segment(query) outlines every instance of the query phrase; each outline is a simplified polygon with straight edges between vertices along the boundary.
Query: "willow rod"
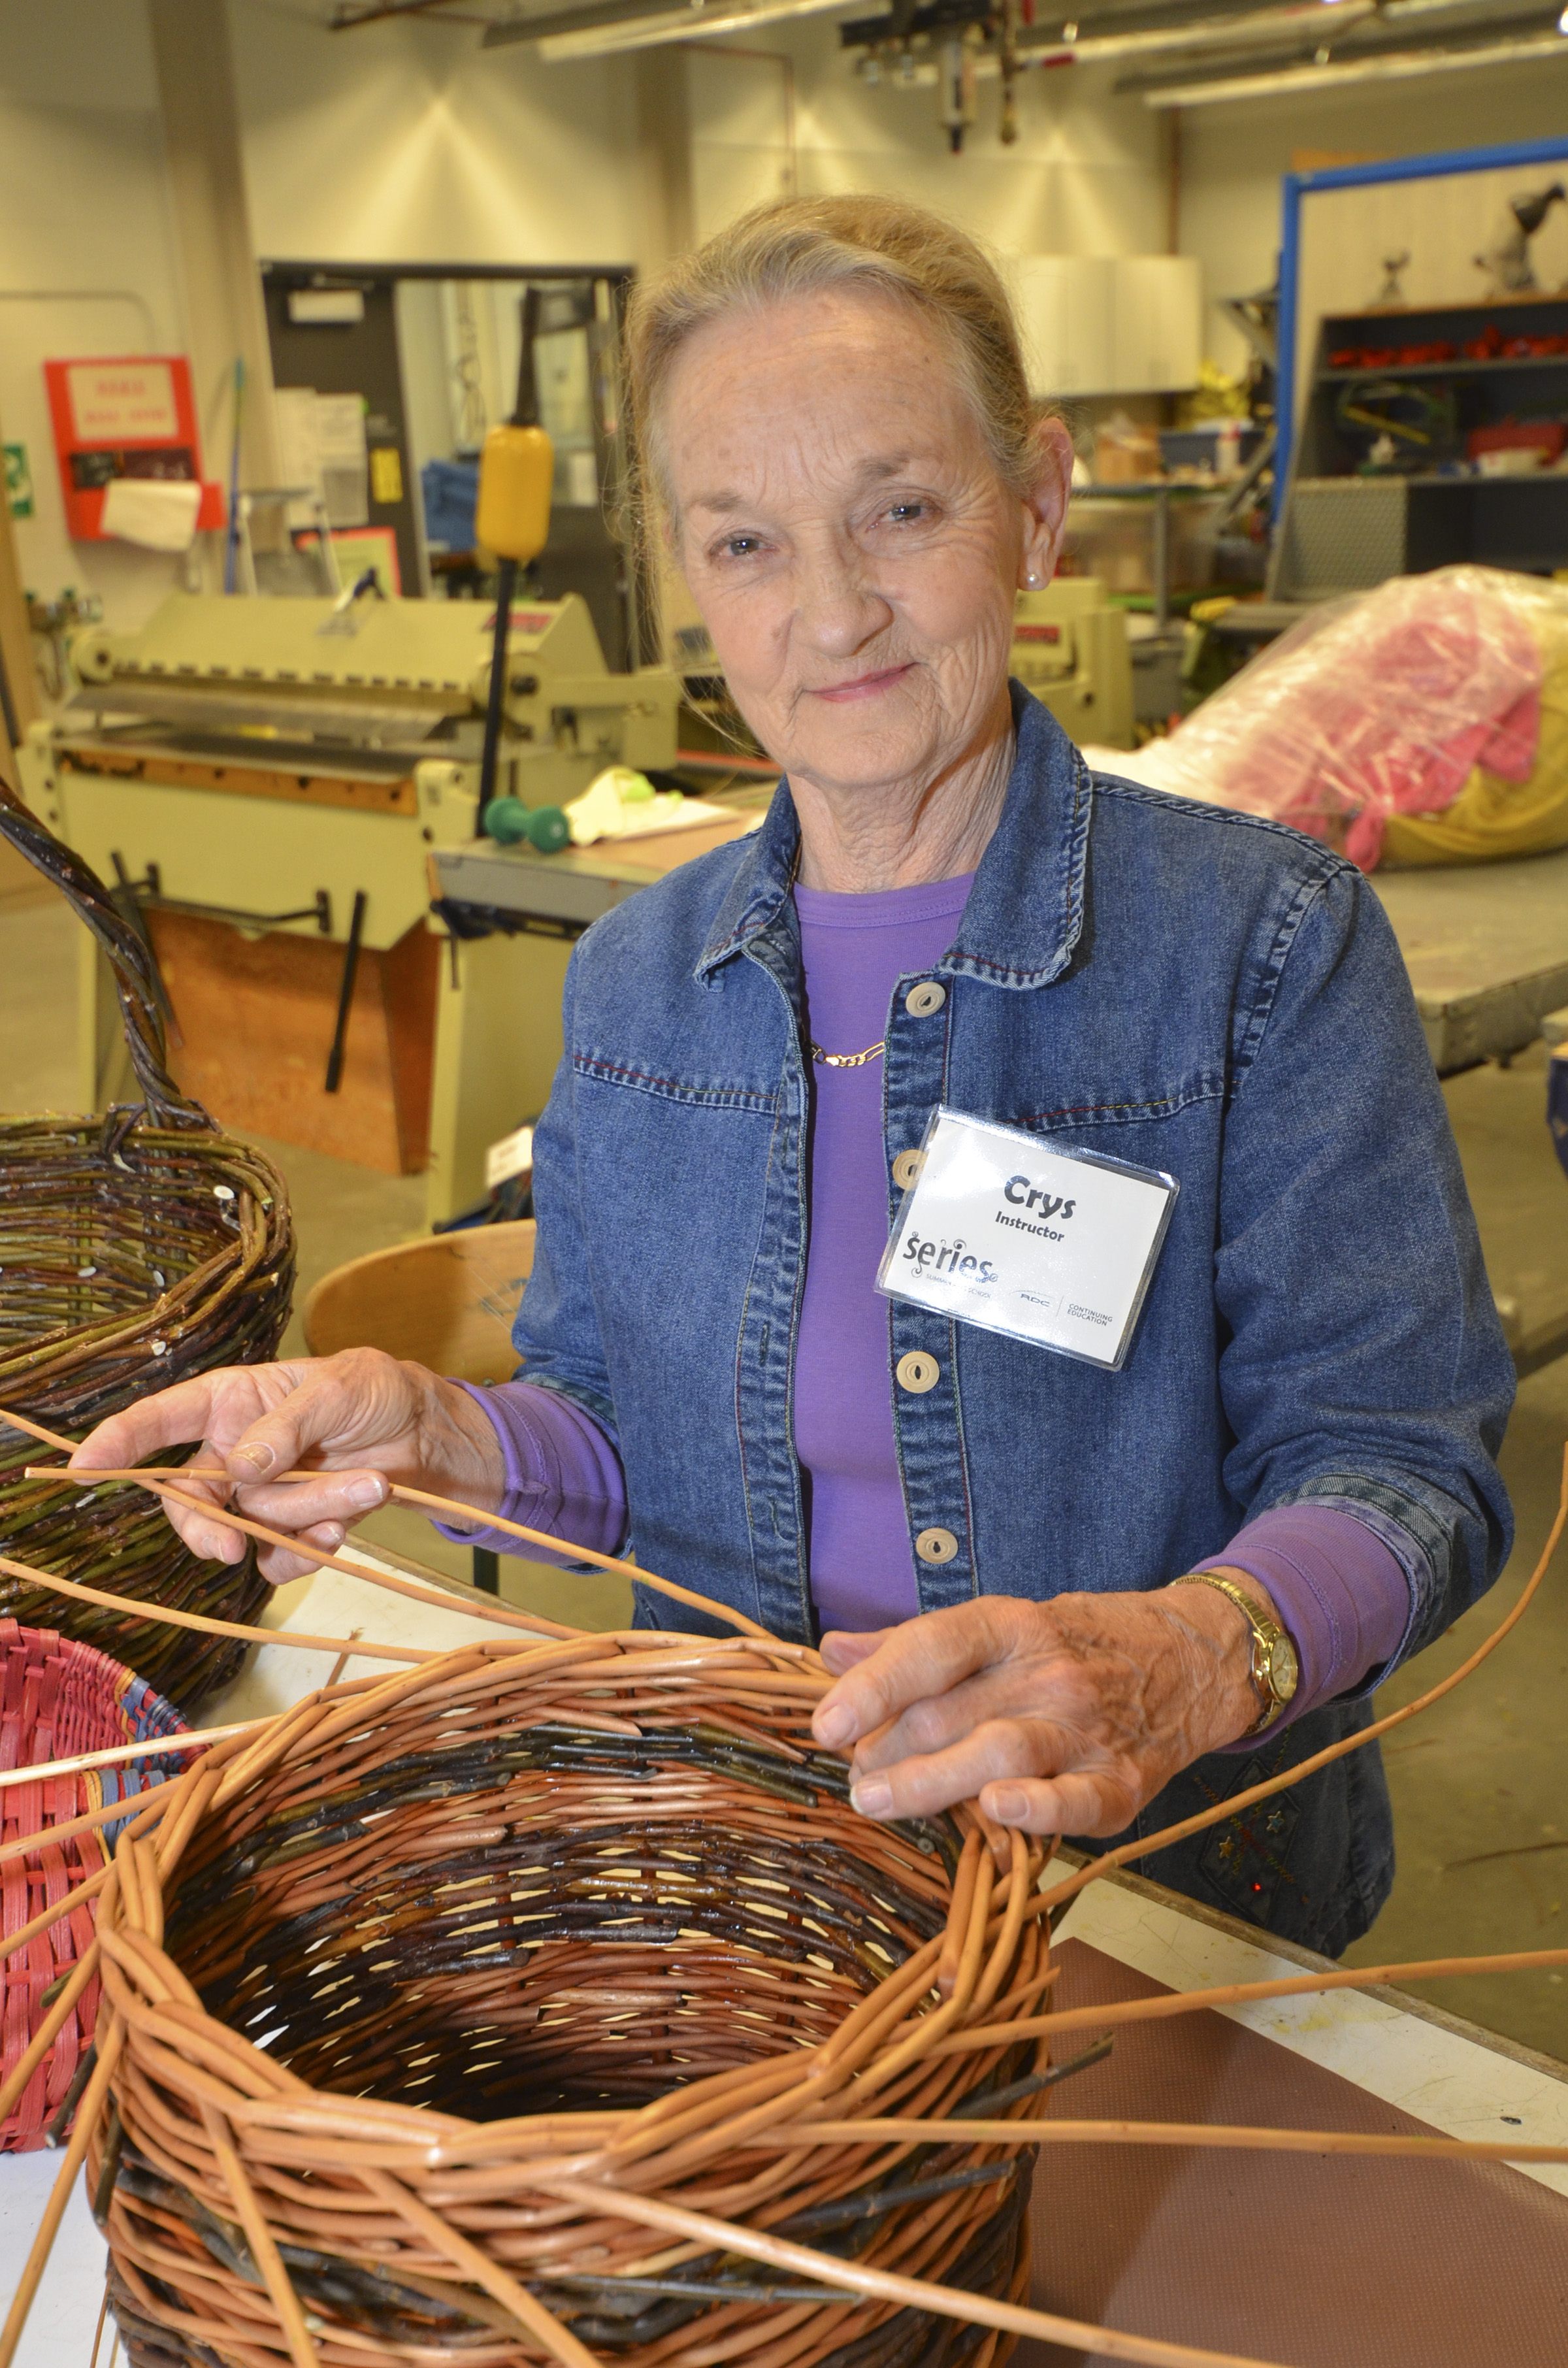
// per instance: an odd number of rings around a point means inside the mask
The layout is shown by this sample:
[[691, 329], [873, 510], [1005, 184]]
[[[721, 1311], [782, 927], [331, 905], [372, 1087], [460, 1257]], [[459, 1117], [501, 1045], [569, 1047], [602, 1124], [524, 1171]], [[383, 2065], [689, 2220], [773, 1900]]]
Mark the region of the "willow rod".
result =
[[1028, 2336], [1105, 2359], [1141, 2363], [1141, 2368], [1274, 2368], [1274, 2363], [1128, 2334], [870, 2267], [637, 2192], [569, 2176], [556, 2176], [530, 2167], [530, 2185], [586, 2210], [635, 2222], [834, 2285], [856, 2294], [1013, 2334]]
[[1565, 1446], [1558, 1511], [1541, 1554], [1515, 1606], [1459, 1668], [1415, 1700], [1278, 1775], [1160, 1831], [1099, 1855], [1068, 1879], [1041, 1894], [1040, 1905], [1045, 1912], [1074, 1897], [1097, 1877], [1230, 1818], [1290, 1787], [1426, 1711], [1460, 1684], [1492, 1655], [1518, 1623], [1540, 1589], [1568, 1522], [1568, 1450]]
[[[107, 1862], [98, 1872], [67, 1892], [57, 1901], [15, 1931], [6, 1933], [0, 1940], [0, 1965], [17, 1954], [30, 1941], [100, 1893], [109, 1879], [111, 1868]], [[36, 1847], [40, 1837], [32, 1835], [28, 1840]]]
[[301, 1649], [344, 1655], [346, 1648], [357, 1657], [382, 1658], [417, 1664], [441, 1657], [437, 1649], [369, 1643], [355, 1646], [342, 1636], [320, 1637], [225, 1622], [85, 1587], [1, 1555], [0, 1571], [48, 1590], [138, 1618], [262, 1645], [280, 1644]]
[[[730, 1607], [656, 1576], [636, 1565], [464, 1503], [387, 1481], [391, 1498], [447, 1515], [466, 1525], [492, 1529], [652, 1588], [676, 1601], [723, 1620], [743, 1634], [778, 1643], [767, 1629]], [[163, 1495], [169, 1478], [221, 1480], [227, 1485], [266, 1485], [321, 1478], [317, 1471], [272, 1475], [253, 1484], [237, 1484], [226, 1468], [142, 1466], [104, 1469], [69, 1467], [76, 1483], [86, 1487], [111, 1481], [146, 1486], [152, 1494]], [[294, 1540], [260, 1528], [251, 1529], [244, 1518], [198, 1499], [192, 1508], [311, 1559], [315, 1552]], [[2, 1407], [0, 1418], [70, 1458], [80, 1444]], [[28, 1466], [27, 1477], [62, 1476]], [[332, 1557], [322, 1557], [323, 1566], [330, 1565]]]
[[[51, 1825], [0, 1846], [0, 1864], [35, 1853], [43, 1842], [56, 1846], [133, 1814], [133, 1807], [144, 1804], [149, 1796], [139, 1793], [81, 1814], [69, 1820]], [[40, 1781], [57, 1773], [57, 1763], [38, 1763], [28, 1771]]]
[[750, 2142], [786, 2151], [867, 2140], [930, 2142], [946, 2145], [984, 2143], [1028, 2145], [1076, 2144], [1142, 2145], [1226, 2150], [1277, 2151], [1324, 2156], [1364, 2156], [1422, 2159], [1491, 2160], [1551, 2164], [1568, 2163], [1568, 2145], [1517, 2143], [1405, 2134], [1272, 2129], [1256, 2126], [1104, 2120], [900, 2119], [895, 2117], [824, 2123], [775, 2132]]
[[[217, 1742], [251, 1732], [269, 1724], [275, 1713], [267, 1713], [259, 1718], [201, 1730], [189, 1730], [131, 1742], [62, 1759], [0, 1771], [0, 1791], [28, 1782], [70, 1775], [165, 1752], [204, 1749]], [[64, 1829], [50, 1827], [27, 1839], [36, 1843]], [[120, 1804], [118, 1810], [123, 1814], [127, 1804]]]
[[[320, 1569], [332, 1569], [418, 1602], [442, 1609], [460, 1609], [497, 1624], [558, 1641], [574, 1637], [580, 1631], [483, 1598], [477, 1604], [457, 1600], [437, 1582], [419, 1583], [365, 1560], [356, 1549], [341, 1548], [330, 1551], [314, 1547], [299, 1535], [278, 1531], [226, 1506], [221, 1508], [187, 1495], [157, 1474], [140, 1472], [104, 1474], [110, 1481], [133, 1480], [162, 1501], [171, 1500], [261, 1543], [277, 1545]], [[27, 1466], [23, 1477], [35, 1478], [50, 1467]], [[292, 1480], [320, 1476], [307, 1473], [286, 1475]]]
[[1098, 2029], [1285, 1998], [1318, 1995], [1341, 1988], [1364, 1989], [1418, 1980], [1463, 1977], [1477, 1974], [1545, 1970], [1568, 1964], [1568, 1947], [1552, 1950], [1429, 1960], [1372, 1967], [1346, 1967], [1276, 1980], [1222, 1986], [1209, 1990], [1168, 1993], [1147, 1998], [1066, 2009], [989, 2028], [985, 2033], [958, 2033], [938, 2041], [930, 2051], [934, 2057], [965, 2052], [980, 2044], [1009, 2044], [1032, 2037], [1049, 2037], [1076, 2029]]
[[[68, 1468], [26, 1465], [23, 1478], [78, 1489], [85, 1484], [133, 1482], [161, 1500], [169, 1499], [263, 1543], [279, 1546], [319, 1569], [335, 1570], [410, 1600], [445, 1609], [460, 1608], [496, 1624], [562, 1641], [578, 1634], [580, 1631], [487, 1600], [458, 1604], [438, 1586], [416, 1583], [364, 1560], [354, 1550], [328, 1552], [248, 1519], [231, 1508], [219, 1508], [184, 1494], [165, 1476], [173, 1472], [184, 1478], [229, 1477], [204, 1468], [197, 1472], [188, 1467], [142, 1467], [94, 1474], [72, 1474]], [[29, 1435], [36, 1433], [68, 1453], [74, 1452], [73, 1443], [28, 1425]], [[320, 1474], [300, 1472], [284, 1477], [307, 1481]], [[17, 1421], [7, 1409], [0, 1409], [0, 1420]]]

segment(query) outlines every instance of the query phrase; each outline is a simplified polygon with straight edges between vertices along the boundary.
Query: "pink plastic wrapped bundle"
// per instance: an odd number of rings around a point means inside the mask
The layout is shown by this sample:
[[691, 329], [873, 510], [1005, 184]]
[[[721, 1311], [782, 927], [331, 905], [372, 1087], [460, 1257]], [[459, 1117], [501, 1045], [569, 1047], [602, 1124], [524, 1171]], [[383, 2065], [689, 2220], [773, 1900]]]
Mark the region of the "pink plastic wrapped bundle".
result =
[[1275, 643], [1162, 742], [1152, 745], [1126, 769], [1168, 791], [1282, 820], [1338, 846], [1366, 871], [1377, 864], [1389, 815], [1437, 814], [1449, 807], [1477, 767], [1506, 781], [1525, 783], [1535, 765], [1540, 731], [1544, 626], [1565, 608], [1562, 589], [1527, 577], [1469, 565], [1391, 580], [1371, 593], [1324, 606]]

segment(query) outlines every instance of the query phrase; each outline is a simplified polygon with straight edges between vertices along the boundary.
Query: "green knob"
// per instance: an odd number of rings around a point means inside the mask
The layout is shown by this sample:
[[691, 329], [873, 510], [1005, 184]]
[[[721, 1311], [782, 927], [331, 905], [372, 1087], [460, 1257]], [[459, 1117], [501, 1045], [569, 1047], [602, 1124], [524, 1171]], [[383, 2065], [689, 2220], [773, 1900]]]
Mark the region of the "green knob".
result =
[[498, 844], [510, 846], [526, 839], [537, 851], [547, 853], [556, 852], [570, 842], [570, 826], [564, 811], [557, 806], [529, 807], [516, 797], [506, 796], [493, 800], [484, 807], [482, 818], [482, 830]]
[[490, 801], [484, 808], [481, 819], [482, 830], [498, 844], [511, 846], [527, 836], [530, 811], [517, 799], [509, 795]]
[[559, 806], [546, 806], [528, 811], [524, 827], [527, 837], [538, 851], [547, 853], [558, 851], [569, 843], [571, 833], [566, 813]]

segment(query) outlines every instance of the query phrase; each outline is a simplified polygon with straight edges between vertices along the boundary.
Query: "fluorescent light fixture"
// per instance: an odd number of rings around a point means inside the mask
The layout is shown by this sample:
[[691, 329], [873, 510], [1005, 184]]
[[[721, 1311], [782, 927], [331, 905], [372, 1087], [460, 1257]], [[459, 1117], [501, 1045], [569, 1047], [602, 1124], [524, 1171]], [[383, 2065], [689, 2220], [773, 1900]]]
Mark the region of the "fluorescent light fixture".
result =
[[1386, 52], [1281, 68], [1145, 88], [1141, 95], [1151, 108], [1183, 108], [1252, 97], [1279, 96], [1360, 82], [1404, 79], [1491, 64], [1513, 63], [1534, 58], [1568, 58], [1561, 30], [1538, 37], [1525, 37], [1460, 48]]
[[1022, 36], [1018, 44], [1020, 62], [1035, 65], [1071, 62], [1087, 64], [1138, 56], [1255, 42], [1296, 40], [1308, 31], [1317, 38], [1375, 16], [1378, 0], [1294, 0], [1294, 5], [1188, 21], [1122, 33], [1086, 34], [1075, 39]]
[[481, 45], [487, 48], [524, 41], [535, 43], [542, 60], [557, 62], [613, 54], [829, 12], [845, 7], [847, 0], [606, 0], [606, 5], [582, 9], [559, 9], [532, 17], [516, 16], [491, 23]]

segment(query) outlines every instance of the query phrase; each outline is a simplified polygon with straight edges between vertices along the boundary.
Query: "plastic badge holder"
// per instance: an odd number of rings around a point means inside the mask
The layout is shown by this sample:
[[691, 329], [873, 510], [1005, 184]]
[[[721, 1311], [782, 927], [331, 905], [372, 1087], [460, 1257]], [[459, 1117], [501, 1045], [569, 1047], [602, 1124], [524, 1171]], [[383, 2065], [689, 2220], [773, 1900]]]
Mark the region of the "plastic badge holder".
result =
[[1092, 1153], [1058, 1148], [1026, 1132], [938, 1106], [926, 1127], [918, 1174], [903, 1197], [876, 1280], [882, 1294], [1113, 1372], [1126, 1361], [1180, 1187], [1171, 1175]]

